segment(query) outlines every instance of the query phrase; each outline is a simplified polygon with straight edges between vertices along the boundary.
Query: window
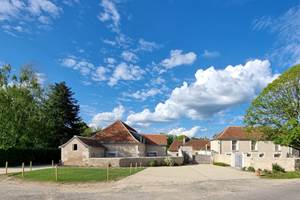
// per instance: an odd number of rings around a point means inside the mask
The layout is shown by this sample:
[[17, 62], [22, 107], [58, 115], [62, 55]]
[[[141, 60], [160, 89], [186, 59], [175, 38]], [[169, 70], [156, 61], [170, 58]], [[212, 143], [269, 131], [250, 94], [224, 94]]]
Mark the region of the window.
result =
[[251, 141], [251, 151], [257, 151], [257, 141]]
[[275, 152], [281, 151], [281, 146], [279, 144], [275, 144], [274, 149], [275, 147]]
[[259, 156], [259, 158], [263, 158], [264, 157], [264, 153], [260, 153]]
[[112, 152], [107, 152], [106, 155], [106, 157], [118, 157], [118, 152], [116, 151], [110, 151]]
[[251, 153], [246, 153], [246, 154], [247, 157], [251, 157], [252, 156]]
[[238, 141], [234, 140], [232, 142], [232, 151], [237, 151], [238, 150], [237, 146], [237, 142]]
[[76, 151], [78, 148], [77, 144], [73, 144], [73, 151]]
[[156, 157], [157, 156], [157, 152], [155, 151], [151, 152], [147, 152], [147, 156], [152, 157]]
[[281, 157], [281, 153], [276, 153], [272, 156], [274, 156], [274, 158], [278, 158]]

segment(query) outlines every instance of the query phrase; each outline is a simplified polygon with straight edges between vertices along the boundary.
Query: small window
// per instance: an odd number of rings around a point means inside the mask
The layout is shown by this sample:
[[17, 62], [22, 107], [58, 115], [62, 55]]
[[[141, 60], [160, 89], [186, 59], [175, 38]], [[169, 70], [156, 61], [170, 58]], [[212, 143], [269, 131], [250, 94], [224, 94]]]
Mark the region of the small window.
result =
[[281, 146], [279, 144], [275, 144], [274, 149], [275, 147], [275, 152], [281, 151]]
[[76, 151], [78, 148], [77, 144], [73, 144], [73, 151]]
[[259, 156], [259, 158], [263, 158], [264, 157], [264, 153], [260, 153]]
[[232, 142], [232, 151], [237, 151], [237, 142], [238, 141], [234, 140]]
[[118, 152], [117, 151], [113, 151], [111, 152], [107, 152], [106, 155], [108, 157], [118, 157]]
[[251, 141], [251, 151], [257, 151], [257, 141]]
[[224, 155], [228, 156], [231, 156], [231, 153], [227, 153]]
[[157, 152], [147, 152], [147, 156], [150, 157], [156, 157], [157, 156]]
[[251, 153], [247, 153], [246, 155], [247, 157], [251, 157]]
[[274, 158], [280, 158], [281, 156], [281, 154], [279, 153], [275, 153], [274, 156]]

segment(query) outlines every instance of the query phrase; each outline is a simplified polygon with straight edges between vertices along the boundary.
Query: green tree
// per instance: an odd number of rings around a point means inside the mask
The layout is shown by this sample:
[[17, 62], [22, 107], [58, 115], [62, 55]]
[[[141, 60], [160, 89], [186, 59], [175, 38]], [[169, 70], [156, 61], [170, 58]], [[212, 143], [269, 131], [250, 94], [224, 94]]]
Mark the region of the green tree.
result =
[[263, 133], [266, 138], [272, 140], [278, 144], [289, 146], [300, 149], [300, 75], [300, 65], [297, 65], [290, 68], [265, 88], [257, 98], [253, 101], [246, 114], [244, 120], [250, 130], [257, 129]]
[[42, 91], [35, 73], [29, 65], [22, 68], [18, 76], [11, 74], [11, 65], [6, 65], [0, 68], [0, 149], [7, 149], [13, 147], [23, 147], [30, 146], [30, 147], [43, 145], [42, 137], [43, 125], [43, 113], [40, 106], [43, 102]]
[[74, 94], [69, 87], [68, 88], [65, 82], [55, 84], [50, 87], [50, 91], [45, 106], [45, 111], [47, 114], [47, 123], [48, 131], [47, 136], [48, 144], [53, 147], [56, 147], [66, 142], [75, 135], [80, 135], [83, 126], [81, 118], [79, 116], [79, 106], [77, 101], [74, 97], [73, 98]]

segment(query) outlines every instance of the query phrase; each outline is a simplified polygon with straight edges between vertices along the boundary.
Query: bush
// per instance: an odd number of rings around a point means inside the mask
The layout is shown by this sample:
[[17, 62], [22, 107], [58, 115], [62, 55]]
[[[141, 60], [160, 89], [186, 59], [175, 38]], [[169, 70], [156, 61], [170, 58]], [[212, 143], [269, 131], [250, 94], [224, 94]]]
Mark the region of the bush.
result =
[[273, 174], [272, 173], [270, 170], [264, 169], [262, 172], [263, 175]]
[[244, 167], [240, 170], [245, 171], [247, 170], [247, 167]]
[[225, 163], [219, 162], [214, 162], [213, 165], [222, 166], [223, 167], [227, 167], [231, 165]]
[[165, 158], [163, 162], [165, 164], [163, 165], [170, 166], [174, 166], [174, 160], [169, 157], [168, 157], [166, 158]]
[[150, 162], [149, 160], [148, 166], [152, 167], [157, 166], [158, 166], [158, 164], [156, 160], [151, 160]]
[[274, 173], [279, 172], [285, 172], [285, 169], [276, 163], [274, 164], [272, 164], [272, 170]]
[[247, 169], [247, 171], [251, 172], [255, 172], [255, 168], [251, 166], [250, 165]]
[[5, 162], [8, 161], [8, 165], [11, 166], [17, 166], [22, 164], [22, 162], [24, 162], [26, 166], [31, 160], [33, 163], [33, 165], [40, 164], [50, 164], [53, 159], [57, 164], [60, 159], [60, 150], [58, 149], [40, 149], [36, 148], [34, 149], [30, 149], [10, 148], [12, 149], [3, 150], [5, 149], [0, 149], [0, 166], [5, 166]]

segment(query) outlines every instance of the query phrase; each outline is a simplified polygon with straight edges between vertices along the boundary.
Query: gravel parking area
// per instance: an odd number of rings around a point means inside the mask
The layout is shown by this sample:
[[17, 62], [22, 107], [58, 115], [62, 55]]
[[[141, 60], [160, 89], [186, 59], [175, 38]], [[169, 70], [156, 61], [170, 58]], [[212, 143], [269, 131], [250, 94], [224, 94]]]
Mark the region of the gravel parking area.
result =
[[190, 165], [192, 166], [172, 167], [160, 167], [148, 168], [132, 176], [116, 182], [102, 183], [78, 184], [66, 184], [46, 183], [26, 182], [9, 178], [5, 176], [0, 176], [0, 187], [1, 199], [5, 200], [18, 199], [68, 199], [72, 200], [83, 199], [148, 199], [214, 199], [230, 200], [239, 199], [247, 200], [274, 199], [294, 200], [299, 199], [300, 193], [299, 188], [300, 180], [267, 180], [258, 178], [252, 173], [244, 172], [234, 169], [208, 165]]

